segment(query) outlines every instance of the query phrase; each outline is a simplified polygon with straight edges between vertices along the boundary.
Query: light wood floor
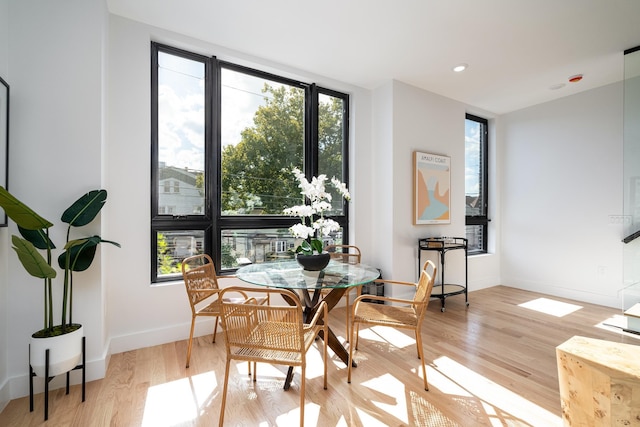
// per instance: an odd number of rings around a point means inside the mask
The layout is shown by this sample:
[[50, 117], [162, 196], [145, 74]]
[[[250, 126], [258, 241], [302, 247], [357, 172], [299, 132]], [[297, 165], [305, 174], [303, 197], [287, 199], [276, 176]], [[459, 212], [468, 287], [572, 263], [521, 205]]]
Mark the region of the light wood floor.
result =
[[[499, 286], [469, 293], [470, 307], [465, 309], [463, 295], [448, 298], [446, 312], [441, 313], [439, 300], [432, 300], [427, 316], [423, 340], [427, 357], [430, 391], [424, 391], [413, 336], [383, 328], [362, 330], [352, 384], [346, 384], [346, 366], [334, 357], [329, 362], [329, 390], [322, 389], [321, 356], [315, 348], [311, 349], [306, 388], [305, 426], [561, 426], [555, 347], [574, 335], [579, 335], [640, 345], [640, 336], [624, 334], [614, 328], [606, 329], [596, 326], [621, 311]], [[12, 401], [0, 415], [0, 426], [217, 426], [224, 372], [224, 344], [221, 335], [217, 344], [210, 343], [211, 335], [196, 339], [190, 368], [185, 370], [186, 340], [113, 355], [105, 379], [87, 383], [87, 401], [81, 404], [80, 386], [73, 386], [68, 396], [62, 389], [51, 392], [49, 422], [43, 424], [43, 393], [36, 395], [34, 412], [29, 412], [28, 397]], [[247, 364], [233, 365], [227, 402], [225, 426], [289, 426], [298, 424], [300, 375], [296, 374], [290, 391], [283, 391], [282, 386], [286, 368], [258, 364], [258, 382], [252, 383], [247, 375]], [[344, 307], [331, 312], [331, 324], [337, 334], [344, 333]], [[542, 310], [578, 309], [561, 317], [519, 305], [537, 302]], [[44, 386], [36, 382], [39, 391]]]

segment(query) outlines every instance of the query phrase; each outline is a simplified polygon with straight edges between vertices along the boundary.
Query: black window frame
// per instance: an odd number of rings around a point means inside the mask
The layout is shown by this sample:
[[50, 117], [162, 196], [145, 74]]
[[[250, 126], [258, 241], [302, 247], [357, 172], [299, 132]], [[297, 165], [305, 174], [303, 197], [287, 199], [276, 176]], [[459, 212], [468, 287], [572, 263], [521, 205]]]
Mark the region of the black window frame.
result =
[[[481, 238], [482, 244], [480, 249], [469, 249], [468, 255], [483, 254], [488, 253], [488, 224], [490, 220], [488, 215], [489, 207], [488, 176], [488, 119], [483, 118], [472, 114], [466, 113], [464, 118], [481, 124], [483, 131], [480, 136], [480, 146], [481, 152], [480, 157], [481, 181], [481, 198], [483, 201], [482, 211], [480, 215], [465, 215], [465, 226], [481, 226]], [[465, 200], [466, 198], [466, 190], [465, 192]]]
[[[249, 215], [225, 216], [221, 215], [221, 111], [221, 70], [224, 68], [274, 81], [303, 89], [305, 93], [305, 110], [304, 171], [308, 179], [318, 174], [319, 155], [318, 134], [318, 101], [320, 93], [343, 100], [343, 115], [342, 180], [348, 187], [349, 167], [349, 106], [350, 98], [348, 94], [240, 65], [218, 59], [214, 56], [206, 56], [151, 41], [151, 227], [151, 283], [159, 283], [173, 281], [180, 278], [174, 276], [158, 277], [157, 232], [195, 230], [204, 232], [204, 251], [213, 258], [219, 274], [232, 274], [236, 269], [221, 270], [221, 230], [287, 228], [298, 222], [298, 218], [277, 215], [269, 216]], [[163, 52], [205, 63], [205, 156], [204, 177], [206, 181], [204, 211], [202, 215], [174, 215], [158, 213], [159, 190], [158, 185], [158, 52]], [[344, 202], [342, 215], [331, 216], [343, 229], [343, 243], [348, 244], [349, 226], [349, 204]]]

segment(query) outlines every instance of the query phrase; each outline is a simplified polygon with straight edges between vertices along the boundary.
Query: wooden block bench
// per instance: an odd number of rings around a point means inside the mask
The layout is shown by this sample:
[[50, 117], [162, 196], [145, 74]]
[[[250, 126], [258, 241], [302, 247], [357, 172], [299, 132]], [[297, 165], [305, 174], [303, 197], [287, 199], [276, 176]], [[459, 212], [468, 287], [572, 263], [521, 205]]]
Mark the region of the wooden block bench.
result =
[[563, 422], [565, 426], [640, 426], [640, 346], [575, 336], [556, 348]]

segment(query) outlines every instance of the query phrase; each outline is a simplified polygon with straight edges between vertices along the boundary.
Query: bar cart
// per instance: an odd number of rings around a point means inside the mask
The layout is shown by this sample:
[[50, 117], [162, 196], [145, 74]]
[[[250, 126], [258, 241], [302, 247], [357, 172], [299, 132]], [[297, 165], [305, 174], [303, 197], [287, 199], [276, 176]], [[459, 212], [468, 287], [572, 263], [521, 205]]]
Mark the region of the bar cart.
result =
[[[445, 299], [450, 296], [464, 294], [466, 306], [469, 306], [467, 289], [468, 281], [468, 265], [467, 263], [468, 239], [459, 237], [431, 237], [419, 239], [418, 246], [419, 270], [422, 266], [422, 261], [421, 259], [422, 251], [437, 251], [438, 255], [440, 272], [440, 283], [435, 285], [432, 292], [432, 297], [438, 297], [441, 301], [441, 311], [445, 313]], [[464, 250], [465, 275], [464, 284], [453, 284], [445, 282], [445, 263], [446, 253], [453, 250]]]

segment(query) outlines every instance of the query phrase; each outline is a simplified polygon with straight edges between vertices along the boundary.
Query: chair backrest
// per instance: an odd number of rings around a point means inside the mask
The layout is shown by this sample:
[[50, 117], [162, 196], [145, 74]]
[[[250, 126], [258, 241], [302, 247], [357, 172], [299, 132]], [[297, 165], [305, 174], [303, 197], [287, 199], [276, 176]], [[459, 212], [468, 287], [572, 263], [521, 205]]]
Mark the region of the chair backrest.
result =
[[[273, 358], [278, 359], [277, 353], [305, 353], [304, 347], [303, 310], [298, 296], [290, 290], [274, 288], [229, 287], [222, 290], [220, 295], [221, 301], [221, 317], [228, 352], [232, 352], [238, 347], [262, 350], [274, 351]], [[272, 301], [274, 296], [280, 295], [294, 305], [269, 305], [259, 304], [258, 294], [263, 299], [268, 296]], [[243, 292], [248, 298], [245, 302], [223, 297], [228, 292]]]
[[420, 319], [423, 317], [426, 311], [431, 294], [433, 289], [437, 268], [433, 261], [427, 260], [424, 264], [417, 286], [414, 298], [416, 313]]
[[353, 245], [327, 245], [324, 250], [330, 253], [332, 259], [336, 259], [345, 263], [356, 264], [361, 263], [361, 251], [357, 246]]
[[217, 292], [219, 288], [216, 274], [215, 265], [209, 255], [205, 254], [200, 254], [183, 259], [182, 265], [182, 274], [189, 300], [192, 308], [197, 304]]

